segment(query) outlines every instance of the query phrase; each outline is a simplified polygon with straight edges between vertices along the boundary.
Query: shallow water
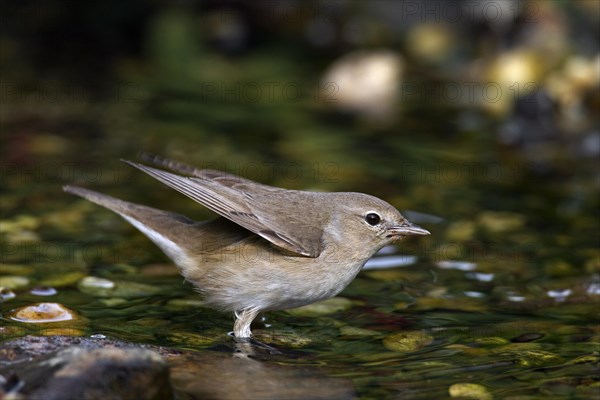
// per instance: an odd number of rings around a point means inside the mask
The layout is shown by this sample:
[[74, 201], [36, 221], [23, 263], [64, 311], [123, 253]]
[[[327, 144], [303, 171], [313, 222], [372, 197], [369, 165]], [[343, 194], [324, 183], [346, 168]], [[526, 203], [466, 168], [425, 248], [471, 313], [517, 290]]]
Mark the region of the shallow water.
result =
[[[268, 375], [297, 386], [308, 380], [314, 393], [331, 388], [332, 383], [348, 390], [339, 396], [426, 398], [440, 398], [452, 393], [481, 398], [543, 395], [552, 399], [570, 395], [588, 399], [598, 395], [599, 325], [600, 279], [592, 194], [585, 191], [583, 174], [559, 187], [554, 179], [524, 177], [526, 181], [488, 182], [480, 191], [455, 185], [447, 179], [440, 182], [410, 182], [402, 188], [408, 199], [396, 200], [397, 206], [420, 210], [406, 215], [432, 232], [431, 237], [411, 239], [382, 250], [338, 299], [288, 312], [271, 312], [254, 329], [257, 339], [278, 349], [282, 354], [258, 357]], [[3, 201], [1, 286], [5, 286], [2, 306], [2, 340], [25, 335], [101, 335], [124, 340], [202, 352], [231, 350], [232, 316], [203, 308], [201, 298], [149, 241], [111, 213], [60, 192], [61, 175], [53, 182], [40, 182], [25, 169], [5, 164], [4, 185], [10, 188]], [[131, 198], [169, 201], [168, 208], [189, 211], [196, 207], [154, 183], [129, 177], [133, 183], [111, 182], [109, 190], [125, 192]], [[74, 312], [74, 320], [50, 323], [25, 323], [10, 318], [19, 307], [48, 302], [60, 304]], [[193, 384], [184, 380], [176, 384], [183, 392], [194, 393]], [[113, 159], [98, 169], [116, 175]], [[421, 190], [437, 192], [438, 200], [418, 196]], [[280, 369], [291, 368], [282, 378], [268, 369], [278, 365]], [[227, 363], [226, 368], [244, 370], [248, 365]], [[355, 188], [377, 194], [376, 185]], [[89, 187], [103, 186], [101, 182], [85, 182]], [[473, 179], [465, 183], [476, 187], [481, 182]], [[75, 165], [74, 175], [83, 174]], [[575, 195], [568, 187], [579, 187]]]

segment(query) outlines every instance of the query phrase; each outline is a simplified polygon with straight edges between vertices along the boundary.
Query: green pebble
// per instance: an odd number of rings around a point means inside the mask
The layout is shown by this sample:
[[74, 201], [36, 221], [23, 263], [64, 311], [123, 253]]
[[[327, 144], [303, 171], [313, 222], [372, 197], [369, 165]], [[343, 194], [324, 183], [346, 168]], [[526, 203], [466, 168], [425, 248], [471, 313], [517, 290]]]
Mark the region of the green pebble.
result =
[[47, 278], [39, 282], [40, 286], [56, 287], [62, 287], [71, 286], [75, 284], [85, 276], [84, 272], [76, 271]]
[[482, 385], [478, 384], [470, 383], [457, 383], [449, 386], [449, 393], [451, 397], [457, 397], [474, 399], [483, 400], [489, 400], [493, 399], [493, 397], [486, 387]]

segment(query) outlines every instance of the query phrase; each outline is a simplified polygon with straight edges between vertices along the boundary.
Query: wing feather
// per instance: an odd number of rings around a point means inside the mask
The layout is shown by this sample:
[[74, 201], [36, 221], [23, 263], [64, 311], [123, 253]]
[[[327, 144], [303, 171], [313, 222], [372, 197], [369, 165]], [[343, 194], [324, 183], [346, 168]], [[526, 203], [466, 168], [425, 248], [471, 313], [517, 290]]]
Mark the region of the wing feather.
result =
[[[306, 216], [299, 211], [297, 214], [291, 213], [296, 207], [290, 207], [289, 191], [261, 184], [229, 174], [208, 170], [191, 170], [187, 167], [181, 171], [192, 172], [193, 176], [183, 176], [129, 161], [122, 160], [130, 165], [141, 170], [158, 180], [210, 209], [216, 213], [232, 221], [269, 241], [274, 245], [294, 253], [310, 257], [318, 257], [322, 250], [322, 229], [306, 224]], [[312, 198], [308, 192], [294, 192], [298, 196], [305, 196]], [[175, 165], [169, 162], [169, 168]], [[161, 164], [167, 166], [167, 161]], [[238, 182], [233, 185], [234, 179]]]

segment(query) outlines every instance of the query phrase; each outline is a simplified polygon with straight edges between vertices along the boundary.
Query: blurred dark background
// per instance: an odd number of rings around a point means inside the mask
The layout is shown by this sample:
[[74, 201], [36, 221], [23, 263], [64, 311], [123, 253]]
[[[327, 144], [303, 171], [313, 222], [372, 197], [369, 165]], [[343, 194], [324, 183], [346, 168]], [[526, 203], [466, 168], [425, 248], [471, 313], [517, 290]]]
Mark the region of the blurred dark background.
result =
[[[540, 205], [525, 194], [543, 194], [553, 205], [539, 214], [538, 224], [546, 224], [548, 216], [588, 211], [598, 187], [597, 157], [600, 153], [599, 108], [599, 5], [597, 1], [367, 1], [90, 1], [47, 1], [3, 1], [1, 32], [1, 155], [5, 173], [4, 188], [15, 189], [46, 174], [58, 182], [87, 179], [48, 170], [48, 162], [73, 163], [75, 172], [101, 164], [120, 171], [116, 160], [145, 150], [203, 166], [224, 169], [266, 182], [293, 188], [366, 191], [387, 199], [399, 207], [422, 210], [448, 217], [469, 216], [475, 208], [520, 211]], [[95, 182], [128, 190], [110, 172]], [[29, 179], [37, 167], [39, 177]]]

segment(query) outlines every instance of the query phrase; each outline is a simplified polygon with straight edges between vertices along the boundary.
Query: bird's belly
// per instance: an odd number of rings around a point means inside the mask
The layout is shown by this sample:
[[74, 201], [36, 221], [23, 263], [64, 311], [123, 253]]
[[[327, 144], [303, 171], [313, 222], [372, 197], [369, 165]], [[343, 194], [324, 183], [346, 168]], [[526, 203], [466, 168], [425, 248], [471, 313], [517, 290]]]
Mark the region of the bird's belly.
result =
[[251, 259], [240, 257], [240, 253], [233, 253], [221, 258], [218, 262], [211, 260], [209, 269], [199, 264], [195, 268], [183, 267], [184, 276], [199, 288], [208, 304], [220, 309], [231, 310], [240, 310], [252, 308], [263, 310], [282, 310], [298, 307], [335, 296], [351, 282], [360, 270], [364, 262], [351, 262], [347, 260], [326, 260], [317, 258], [272, 256], [268, 258], [262, 257]]

